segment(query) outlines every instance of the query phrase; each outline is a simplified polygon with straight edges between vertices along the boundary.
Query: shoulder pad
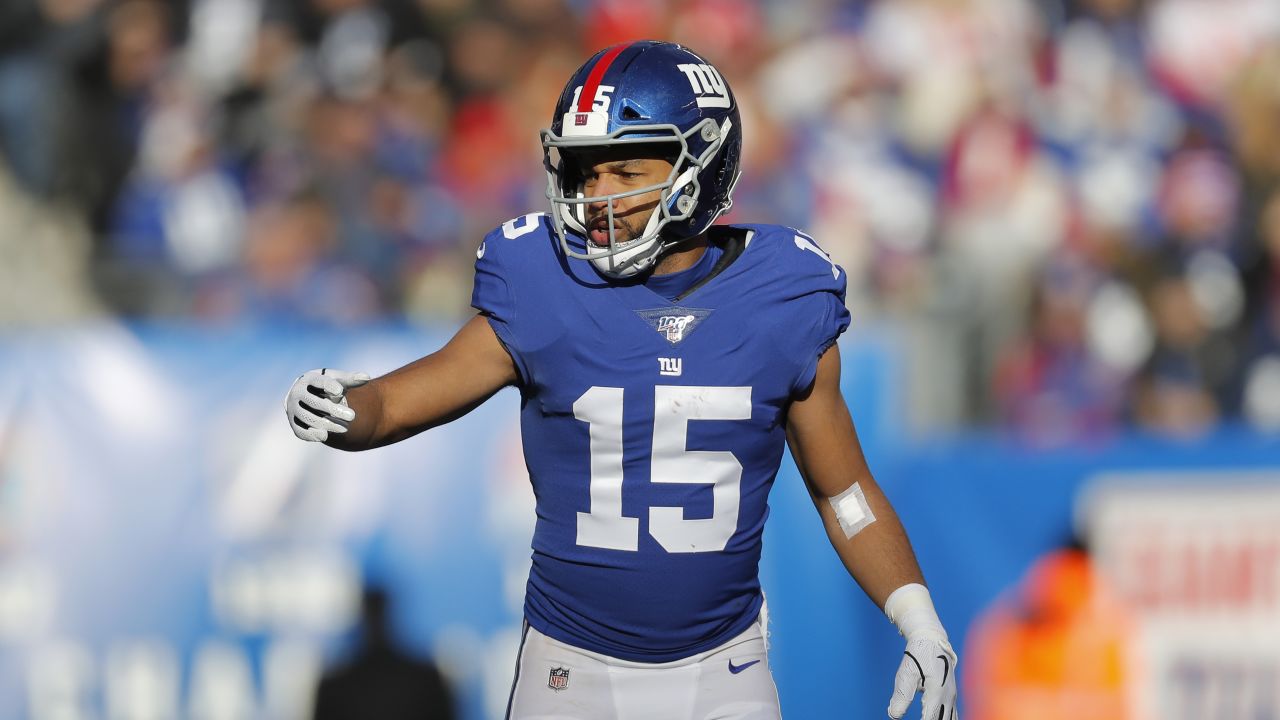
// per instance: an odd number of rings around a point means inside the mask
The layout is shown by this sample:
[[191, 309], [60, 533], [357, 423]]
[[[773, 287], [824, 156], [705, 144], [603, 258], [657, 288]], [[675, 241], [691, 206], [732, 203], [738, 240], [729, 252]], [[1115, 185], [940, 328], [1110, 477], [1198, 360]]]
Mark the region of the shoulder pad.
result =
[[757, 258], [758, 269], [774, 275], [791, 285], [805, 286], [811, 291], [834, 291], [843, 297], [848, 275], [819, 245], [811, 236], [794, 228], [776, 225], [747, 225], [743, 227], [753, 232], [749, 247]]
[[534, 212], [508, 220], [487, 233], [477, 251], [477, 258], [481, 260], [489, 249], [488, 246], [491, 242], [520, 240], [526, 238], [531, 240], [537, 235], [551, 232], [549, 221], [545, 212]]
[[796, 269], [823, 275], [830, 275], [833, 281], [843, 284], [845, 280], [845, 272], [817, 242], [814, 238], [801, 231], [788, 227], [780, 229], [788, 234], [781, 243], [786, 247], [778, 249], [780, 254], [786, 255]]

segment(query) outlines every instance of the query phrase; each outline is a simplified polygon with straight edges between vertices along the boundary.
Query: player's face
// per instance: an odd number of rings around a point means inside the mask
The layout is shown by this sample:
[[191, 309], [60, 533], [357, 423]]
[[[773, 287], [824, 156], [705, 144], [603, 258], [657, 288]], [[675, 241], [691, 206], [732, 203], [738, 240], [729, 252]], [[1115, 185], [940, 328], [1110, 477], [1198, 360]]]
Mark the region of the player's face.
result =
[[[673, 168], [673, 164], [661, 158], [597, 155], [587, 159], [583, 191], [586, 196], [603, 196], [623, 193], [666, 182]], [[660, 200], [661, 188], [613, 200], [612, 204], [615, 242], [623, 243], [639, 237]], [[603, 246], [609, 245], [609, 210], [607, 202], [588, 203], [586, 209], [588, 235], [594, 245]]]

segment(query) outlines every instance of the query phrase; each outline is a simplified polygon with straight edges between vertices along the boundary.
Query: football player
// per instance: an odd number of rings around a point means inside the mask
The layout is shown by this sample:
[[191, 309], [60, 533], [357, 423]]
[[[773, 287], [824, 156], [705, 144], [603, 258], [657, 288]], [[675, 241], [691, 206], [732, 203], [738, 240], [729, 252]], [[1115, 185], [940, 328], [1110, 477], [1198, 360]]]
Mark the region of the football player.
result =
[[520, 388], [524, 452], [538, 504], [523, 635], [507, 718], [648, 718], [678, 720], [779, 718], [779, 705], [766, 654], [758, 566], [768, 495], [787, 442], [837, 553], [853, 577], [896, 626], [907, 641], [887, 713], [899, 719], [919, 691], [925, 720], [956, 718], [956, 661], [902, 526], [869, 471], [839, 387], [840, 359], [836, 339], [850, 322], [844, 303], [846, 275], [809, 236], [790, 228], [760, 224], [712, 225], [729, 208], [739, 169], [742, 129], [735, 97], [718, 70], [685, 47], [647, 40], [617, 45], [597, 53], [571, 77], [542, 136], [550, 211], [512, 219], [486, 236], [477, 251], [472, 317], [442, 349], [382, 377], [325, 369], [302, 374], [286, 397], [288, 420], [298, 438], [359, 451], [399, 441], [463, 415], [507, 385]]

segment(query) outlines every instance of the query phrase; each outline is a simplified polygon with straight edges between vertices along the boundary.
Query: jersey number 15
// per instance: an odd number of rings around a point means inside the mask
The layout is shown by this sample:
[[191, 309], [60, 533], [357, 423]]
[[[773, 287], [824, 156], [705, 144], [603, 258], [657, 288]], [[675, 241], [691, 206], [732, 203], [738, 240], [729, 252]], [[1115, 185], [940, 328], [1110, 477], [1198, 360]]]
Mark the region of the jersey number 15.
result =
[[[656, 506], [649, 508], [649, 533], [670, 553], [723, 551], [737, 527], [742, 466], [730, 451], [691, 451], [686, 448], [688, 420], [749, 420], [752, 412], [751, 387], [659, 386], [655, 387], [651, 482], [660, 483], [712, 484], [713, 516], [703, 519], [685, 519], [683, 507]], [[623, 458], [623, 388], [592, 386], [573, 405], [574, 417], [589, 424], [590, 470], [590, 512], [577, 513], [577, 543], [583, 546], [632, 551], [638, 549], [639, 519], [622, 514]]]

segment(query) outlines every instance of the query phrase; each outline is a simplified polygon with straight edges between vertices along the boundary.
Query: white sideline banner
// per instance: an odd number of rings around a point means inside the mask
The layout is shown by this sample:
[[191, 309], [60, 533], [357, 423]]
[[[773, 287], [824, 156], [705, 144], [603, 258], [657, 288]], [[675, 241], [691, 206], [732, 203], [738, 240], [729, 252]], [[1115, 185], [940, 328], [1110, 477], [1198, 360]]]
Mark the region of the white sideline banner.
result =
[[1131, 696], [1137, 719], [1215, 720], [1221, 718], [1280, 720], [1280, 474], [1225, 472], [1110, 474], [1092, 480], [1078, 507], [1079, 526], [1102, 577], [1134, 616], [1136, 634], [1128, 662]]

